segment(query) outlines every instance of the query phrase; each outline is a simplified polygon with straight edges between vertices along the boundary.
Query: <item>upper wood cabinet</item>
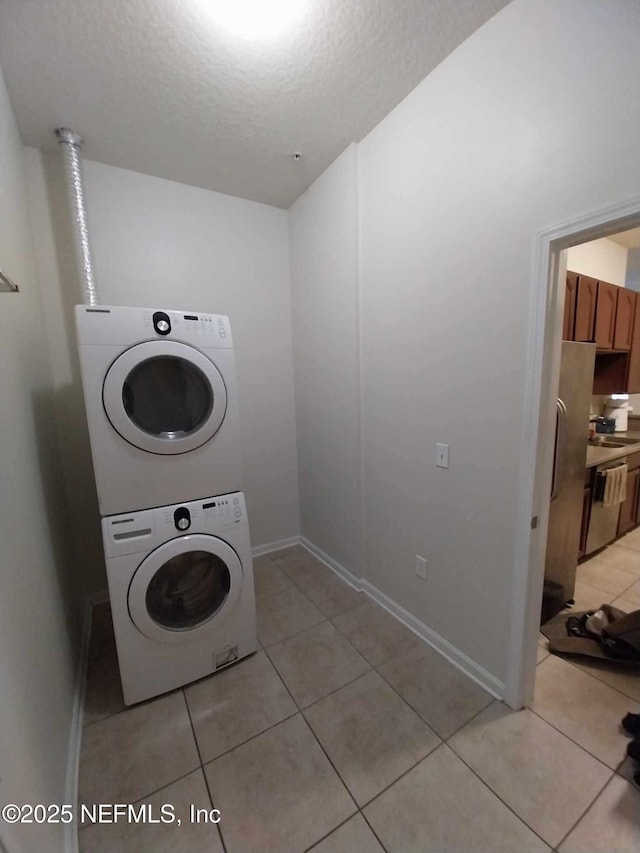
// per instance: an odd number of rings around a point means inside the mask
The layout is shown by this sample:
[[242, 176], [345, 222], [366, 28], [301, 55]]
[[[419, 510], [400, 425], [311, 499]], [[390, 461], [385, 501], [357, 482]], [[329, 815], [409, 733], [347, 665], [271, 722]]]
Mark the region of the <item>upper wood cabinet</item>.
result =
[[635, 291], [625, 288], [618, 288], [616, 317], [613, 348], [617, 350], [630, 350], [633, 337], [635, 316], [637, 307], [637, 295]]
[[636, 310], [636, 293], [621, 287], [583, 275], [567, 271], [563, 331], [563, 339], [585, 342], [595, 342], [598, 350], [615, 350], [626, 351], [631, 348]]
[[614, 349], [614, 340], [618, 295], [620, 288], [615, 285], [598, 281], [595, 323], [595, 334], [594, 339], [598, 349]]
[[563, 340], [574, 340], [575, 319], [577, 294], [578, 274], [573, 272], [567, 272], [566, 281], [566, 287], [564, 308], [563, 335]]
[[628, 363], [625, 392], [632, 394], [640, 392], [640, 308], [637, 303], [632, 329], [631, 345], [628, 357]]
[[595, 338], [595, 323], [598, 288], [598, 281], [587, 276], [577, 275], [577, 293], [573, 341], [593, 342]]

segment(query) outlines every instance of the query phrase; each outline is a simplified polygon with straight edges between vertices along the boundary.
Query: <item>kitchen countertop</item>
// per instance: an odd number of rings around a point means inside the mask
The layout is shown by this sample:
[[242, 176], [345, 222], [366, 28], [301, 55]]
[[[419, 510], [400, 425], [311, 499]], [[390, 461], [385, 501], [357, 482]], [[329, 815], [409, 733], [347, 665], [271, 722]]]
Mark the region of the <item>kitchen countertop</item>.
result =
[[586, 464], [586, 469], [640, 452], [640, 430], [636, 429], [632, 429], [625, 432], [619, 432], [611, 434], [596, 434], [601, 435], [608, 440], [615, 442], [617, 437], [633, 438], [637, 438], [637, 444], [628, 444], [621, 448], [610, 448], [593, 445], [588, 445], [587, 449]]

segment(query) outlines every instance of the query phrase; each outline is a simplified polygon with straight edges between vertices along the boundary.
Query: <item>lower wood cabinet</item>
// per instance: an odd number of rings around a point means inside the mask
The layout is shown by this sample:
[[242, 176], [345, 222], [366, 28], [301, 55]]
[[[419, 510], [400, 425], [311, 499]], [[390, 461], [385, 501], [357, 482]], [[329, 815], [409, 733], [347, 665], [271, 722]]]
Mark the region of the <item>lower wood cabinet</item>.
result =
[[617, 535], [620, 537], [634, 528], [638, 525], [638, 518], [640, 511], [640, 454], [635, 454], [628, 459], [629, 470], [627, 476], [627, 498], [620, 506], [620, 513], [618, 523]]

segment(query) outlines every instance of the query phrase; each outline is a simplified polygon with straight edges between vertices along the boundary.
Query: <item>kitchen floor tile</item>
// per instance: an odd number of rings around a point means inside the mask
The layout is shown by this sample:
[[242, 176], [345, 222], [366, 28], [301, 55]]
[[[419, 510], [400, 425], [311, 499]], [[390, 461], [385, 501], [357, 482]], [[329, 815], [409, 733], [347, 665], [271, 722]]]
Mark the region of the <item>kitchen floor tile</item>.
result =
[[434, 752], [365, 808], [364, 813], [388, 853], [417, 853], [421, 851], [440, 851], [450, 853], [461, 851], [482, 851], [486, 853], [542, 853], [549, 850], [548, 846], [508, 809], [444, 743]]
[[191, 804], [197, 809], [206, 809], [208, 813], [212, 807], [201, 768], [195, 771], [136, 804], [136, 811], [142, 803], [150, 807], [154, 818], [161, 818], [161, 807], [166, 804], [174, 806], [175, 823], [139, 823], [121, 820], [114, 824], [85, 825], [79, 832], [79, 853], [169, 853], [203, 853], [224, 853], [216, 824], [191, 822]]
[[514, 712], [497, 702], [482, 712], [449, 741], [449, 746], [519, 817], [552, 847], [560, 843], [602, 789], [611, 775], [611, 770], [529, 710]]
[[629, 697], [636, 702], [640, 702], [640, 667], [633, 668], [604, 661], [591, 660], [575, 656], [570, 662], [585, 672]]
[[612, 769], [616, 768], [624, 756], [626, 739], [621, 732], [620, 721], [629, 709], [629, 699], [617, 691], [555, 655], [551, 655], [537, 667], [534, 700], [531, 707], [539, 715]]
[[370, 669], [370, 665], [344, 638], [330, 622], [324, 622], [269, 648], [269, 656], [289, 690], [300, 707], [304, 707], [318, 700], [361, 675]]
[[610, 565], [595, 557], [578, 566], [576, 578], [581, 582], [588, 584], [616, 596], [620, 595], [632, 584], [637, 580], [637, 576], [632, 573]]
[[628, 600], [623, 597], [615, 598], [611, 603], [612, 605], [626, 613], [630, 613], [635, 610], [640, 609], [637, 603]]
[[207, 762], [296, 713], [296, 706], [264, 651], [261, 651], [229, 668], [185, 688], [185, 693], [202, 761]]
[[311, 849], [308, 853], [385, 853], [375, 836], [361, 814], [357, 814]]
[[253, 559], [253, 568], [255, 595], [256, 601], [258, 605], [272, 594], [282, 592], [293, 586], [292, 582], [277, 564], [267, 556], [262, 556]]
[[537, 647], [537, 664], [541, 663], [549, 654], [548, 650], [539, 645]]
[[336, 574], [327, 566], [305, 549], [301, 549], [301, 552], [297, 551], [293, 554], [278, 558], [275, 561], [286, 574], [298, 587], [304, 591], [309, 584], [324, 577], [332, 577]]
[[616, 544], [622, 547], [625, 547], [634, 550], [640, 550], [640, 527], [635, 529], [618, 540]]
[[359, 805], [366, 803], [437, 746], [440, 739], [376, 672], [370, 672], [305, 710], [305, 716], [340, 775]]
[[259, 640], [264, 647], [271, 645], [306, 629], [325, 620], [323, 615], [298, 589], [291, 587], [276, 593], [257, 603], [257, 626]]
[[606, 592], [595, 587], [577, 580], [575, 586], [574, 599], [575, 603], [567, 612], [568, 614], [582, 611], [599, 609], [603, 603], [611, 603], [612, 599], [615, 597], [613, 593]]
[[133, 802], [178, 779], [198, 767], [199, 760], [187, 707], [181, 690], [133, 707], [121, 713], [95, 723], [84, 730], [79, 776], [79, 803], [122, 803]]
[[621, 597], [635, 605], [635, 609], [640, 609], [640, 580], [635, 582], [632, 586], [624, 591]]
[[125, 709], [120, 677], [117, 655], [112, 653], [92, 659], [88, 661], [84, 705], [84, 726], [89, 725], [113, 715]]
[[368, 600], [363, 604], [332, 619], [334, 625], [358, 650], [373, 666], [377, 666], [403, 651], [408, 651], [423, 645], [419, 638], [392, 616], [383, 609]]
[[451, 664], [441, 655], [424, 643], [408, 652], [397, 655], [378, 669], [380, 674], [430, 726], [441, 738], [446, 739], [492, 701], [493, 697]]
[[636, 853], [640, 848], [640, 792], [619, 776], [614, 776], [593, 805], [560, 847], [560, 853], [597, 853]]
[[222, 814], [222, 832], [228, 853], [263, 853], [270, 851], [281, 853], [299, 853], [316, 843], [356, 811], [356, 806], [300, 714], [208, 764], [205, 769], [213, 801]]
[[617, 544], [612, 544], [606, 548], [597, 555], [597, 559], [607, 564], [639, 576], [640, 574], [640, 552]]
[[366, 602], [366, 597], [337, 576], [334, 572], [330, 571], [329, 574], [322, 573], [310, 580], [305, 585], [303, 590], [305, 594], [328, 619]]

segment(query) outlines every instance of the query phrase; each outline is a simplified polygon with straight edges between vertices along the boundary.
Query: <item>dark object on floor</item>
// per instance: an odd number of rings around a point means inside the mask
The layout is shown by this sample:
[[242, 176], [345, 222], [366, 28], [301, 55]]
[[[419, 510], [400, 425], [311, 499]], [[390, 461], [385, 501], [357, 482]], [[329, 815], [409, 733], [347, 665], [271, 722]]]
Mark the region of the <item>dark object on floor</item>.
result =
[[640, 763], [640, 740], [636, 739], [628, 743], [627, 748], [627, 756], [635, 761]]
[[[546, 626], [542, 626], [541, 630], [549, 639], [549, 650], [555, 653], [579, 655], [624, 665], [640, 666], [640, 609], [628, 614], [608, 604], [603, 604], [599, 610], [579, 612], [568, 617], [561, 617], [565, 625], [565, 636], [560, 635], [557, 624], [547, 633]], [[555, 623], [560, 617], [555, 617], [551, 622]]]
[[633, 736], [640, 735], [640, 714], [628, 713], [623, 719], [621, 724], [625, 732]]

